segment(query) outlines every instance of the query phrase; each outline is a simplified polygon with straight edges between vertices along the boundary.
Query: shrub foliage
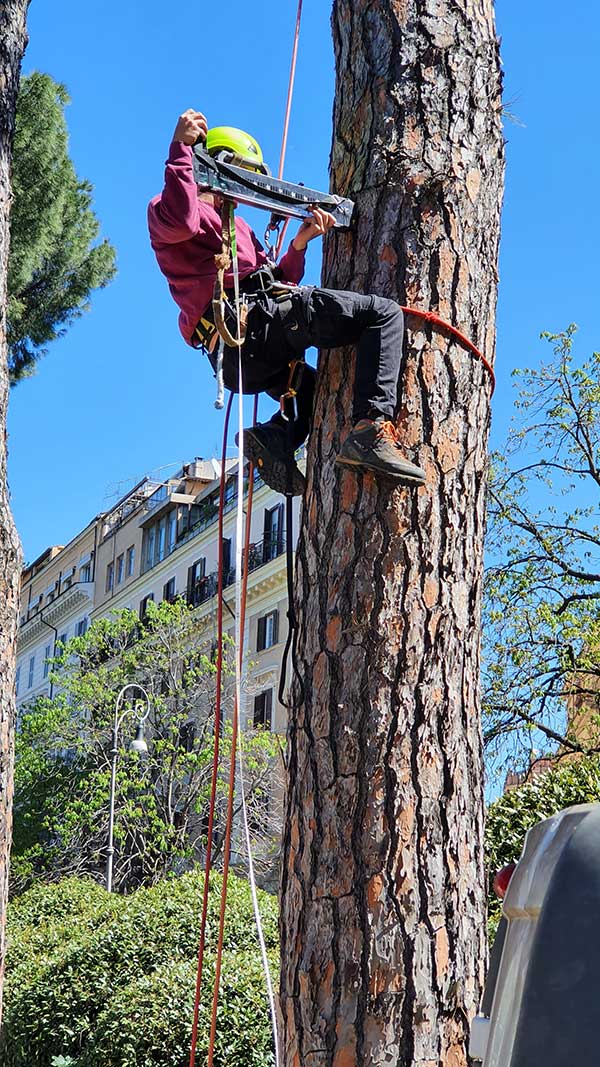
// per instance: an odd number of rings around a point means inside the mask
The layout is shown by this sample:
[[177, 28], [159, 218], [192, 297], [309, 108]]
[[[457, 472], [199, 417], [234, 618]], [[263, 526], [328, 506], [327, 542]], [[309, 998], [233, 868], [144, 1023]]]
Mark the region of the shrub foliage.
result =
[[590, 756], [567, 762], [559, 763], [556, 767], [528, 783], [509, 791], [488, 808], [486, 823], [486, 861], [489, 877], [489, 908], [492, 925], [498, 919], [500, 912], [500, 903], [493, 892], [492, 883], [495, 873], [508, 863], [518, 860], [521, 854], [526, 834], [536, 823], [573, 805], [600, 802], [600, 756]]
[[[108, 893], [92, 881], [73, 878], [49, 885], [38, 884], [13, 902], [8, 914], [8, 952], [4, 1024], [0, 1055], [2, 1067], [51, 1067], [59, 1061], [78, 1067], [188, 1067], [191, 1036], [202, 879], [196, 871], [124, 897]], [[231, 875], [215, 1067], [271, 1067], [273, 1060], [264, 978], [256, 939], [249, 886]], [[216, 940], [221, 877], [214, 874], [209, 906], [205, 976], [200, 1012], [197, 1065], [205, 1063], [214, 970], [212, 955]], [[268, 950], [274, 958], [277, 944], [277, 907], [275, 899], [260, 894]]]

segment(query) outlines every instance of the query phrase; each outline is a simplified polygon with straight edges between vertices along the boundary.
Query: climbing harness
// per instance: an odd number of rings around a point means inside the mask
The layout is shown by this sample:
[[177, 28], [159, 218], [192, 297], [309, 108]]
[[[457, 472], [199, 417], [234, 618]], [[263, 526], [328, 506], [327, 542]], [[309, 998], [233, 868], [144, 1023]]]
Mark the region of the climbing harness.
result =
[[[217, 269], [212, 301], [212, 309], [215, 328], [225, 344], [233, 348], [242, 346], [245, 339], [248, 308], [245, 300], [240, 307], [239, 277], [237, 273], [237, 243], [235, 227], [235, 204], [229, 200], [223, 200], [221, 212], [222, 234], [222, 251], [215, 258]], [[235, 305], [237, 324], [237, 336], [232, 335], [226, 322], [226, 296], [224, 282], [225, 272], [231, 270], [233, 255], [234, 273], [236, 278]]]

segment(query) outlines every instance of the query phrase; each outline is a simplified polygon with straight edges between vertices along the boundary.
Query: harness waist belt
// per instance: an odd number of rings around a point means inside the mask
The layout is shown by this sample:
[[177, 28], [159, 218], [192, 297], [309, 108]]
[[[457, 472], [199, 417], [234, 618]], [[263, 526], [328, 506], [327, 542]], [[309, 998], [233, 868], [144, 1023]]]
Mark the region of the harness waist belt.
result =
[[[274, 278], [273, 269], [267, 265], [255, 271], [240, 281], [240, 293], [247, 297], [257, 296], [265, 291], [279, 302], [288, 298], [290, 288], [297, 288], [294, 286], [290, 287]], [[212, 304], [209, 304], [195, 328], [195, 335], [208, 353], [212, 353], [216, 346], [218, 338], [218, 332], [215, 325]], [[228, 303], [233, 305], [235, 298], [234, 290], [228, 288], [225, 292]]]

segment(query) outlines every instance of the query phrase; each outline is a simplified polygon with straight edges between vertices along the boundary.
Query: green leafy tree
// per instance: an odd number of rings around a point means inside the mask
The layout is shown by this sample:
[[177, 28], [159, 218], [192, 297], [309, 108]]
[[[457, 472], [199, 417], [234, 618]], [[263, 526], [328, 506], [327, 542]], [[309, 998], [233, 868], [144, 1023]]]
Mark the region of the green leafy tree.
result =
[[[148, 756], [142, 759], [126, 747], [137, 722], [134, 710], [126, 715], [120, 736], [116, 796], [114, 886], [123, 890], [153, 882], [197, 858], [205, 840], [213, 760], [215, 667], [211, 648], [198, 652], [199, 632], [194, 613], [182, 599], [170, 604], [150, 605], [144, 624], [128, 609], [94, 623], [85, 635], [71, 640], [55, 660], [56, 697], [38, 699], [24, 714], [18, 730], [15, 775], [15, 818], [12, 864], [13, 887], [18, 893], [35, 878], [56, 879], [68, 874], [90, 874], [102, 880], [106, 863], [111, 739], [117, 694], [126, 683], [139, 682], [150, 695], [150, 714], [147, 722]], [[278, 838], [267, 800], [278, 783], [279, 750], [277, 739], [265, 730], [242, 731], [250, 810], [258, 860], [268, 870]], [[218, 861], [223, 840], [227, 785], [223, 774], [217, 794], [215, 856]], [[231, 748], [230, 722], [223, 723], [222, 759], [228, 762]]]
[[487, 809], [485, 837], [486, 863], [489, 881], [489, 913], [493, 932], [499, 920], [501, 905], [492, 888], [493, 877], [506, 864], [519, 860], [527, 832], [540, 821], [576, 804], [600, 802], [600, 759], [596, 756], [584, 756], [561, 764], [522, 786], [510, 790]]
[[[13, 902], [9, 910], [6, 1014], [0, 1042], [0, 1061], [4, 1067], [53, 1067], [67, 1063], [79, 1067], [188, 1067], [190, 1048], [202, 889], [202, 875], [196, 870], [183, 876], [166, 878], [159, 885], [123, 896], [109, 893], [91, 881], [70, 878], [53, 885], [38, 884]], [[264, 979], [256, 938], [250, 889], [246, 882], [230, 875], [215, 1067], [272, 1067], [274, 1061]], [[211, 877], [206, 944], [206, 958], [199, 1019], [198, 1066], [206, 1062], [221, 878], [216, 874]], [[276, 967], [277, 941], [277, 900], [259, 891], [259, 902], [270, 961]]]
[[13, 152], [11, 225], [11, 240], [8, 279], [9, 298], [7, 332], [10, 377], [13, 384], [34, 372], [35, 362], [45, 353], [47, 344], [63, 334], [66, 328], [88, 308], [91, 291], [106, 285], [115, 275], [115, 252], [107, 240], [96, 243], [100, 225], [92, 210], [92, 185], [78, 177], [68, 153], [68, 136], [64, 113], [69, 98], [66, 89], [46, 74], [36, 72], [21, 80]]
[[547, 748], [558, 755], [599, 751], [598, 704], [600, 689], [600, 524], [597, 519], [600, 500], [600, 352], [583, 362], [576, 362], [573, 349], [576, 328], [571, 326], [561, 334], [542, 334], [552, 347], [552, 357], [538, 367], [515, 372], [519, 380], [518, 416], [512, 429], [504, 456], [494, 455], [489, 497], [488, 566], [486, 577], [484, 683], [485, 739], [491, 764], [528, 763]]

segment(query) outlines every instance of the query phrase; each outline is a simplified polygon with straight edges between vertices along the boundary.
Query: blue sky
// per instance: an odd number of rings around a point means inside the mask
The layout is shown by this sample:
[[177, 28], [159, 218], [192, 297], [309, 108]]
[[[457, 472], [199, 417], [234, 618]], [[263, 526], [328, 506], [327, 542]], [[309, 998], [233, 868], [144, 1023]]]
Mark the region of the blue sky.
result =
[[[32, 0], [29, 18], [30, 41], [22, 70], [41, 69], [66, 84], [73, 100], [67, 113], [75, 169], [95, 185], [95, 208], [105, 234], [117, 248], [119, 275], [109, 288], [93, 296], [92, 310], [50, 349], [36, 376], [13, 390], [9, 415], [9, 469], [13, 509], [28, 561], [50, 545], [65, 543], [145, 473], [169, 475], [183, 460], [220, 452], [221, 417], [213, 408], [214, 380], [206, 362], [179, 338], [175, 309], [148, 245], [145, 216], [147, 200], [161, 188], [164, 158], [177, 115], [189, 105], [205, 111], [211, 125], [234, 124], [255, 133], [273, 167], [277, 166], [297, 0], [258, 0], [252, 5], [233, 0], [222, 6], [181, 0], [177, 3], [55, 0], [51, 5]], [[546, 350], [538, 338], [542, 329], [558, 331], [574, 320], [580, 327], [578, 347], [582, 357], [599, 343], [596, 327], [600, 225], [596, 188], [599, 161], [597, 65], [600, 33], [596, 4], [587, 0], [568, 6], [555, 0], [497, 0], [497, 17], [505, 71], [505, 102], [519, 123], [506, 122], [508, 170], [503, 225], [497, 364], [492, 445], [502, 444], [513, 403], [512, 368], [534, 363]], [[303, 26], [286, 169], [288, 179], [327, 189], [333, 85], [333, 57], [329, 25], [330, 5], [322, 0], [304, 0]], [[321, 262], [316, 242], [311, 249], [306, 281], [318, 282]], [[251, 216], [257, 230], [265, 216]]]

